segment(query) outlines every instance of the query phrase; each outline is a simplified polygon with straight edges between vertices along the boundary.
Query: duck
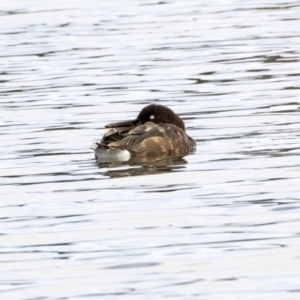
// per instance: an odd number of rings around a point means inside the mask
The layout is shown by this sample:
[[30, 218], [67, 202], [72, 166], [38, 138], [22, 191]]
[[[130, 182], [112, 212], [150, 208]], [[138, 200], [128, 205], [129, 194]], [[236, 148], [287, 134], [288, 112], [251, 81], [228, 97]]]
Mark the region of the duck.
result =
[[185, 130], [185, 125], [182, 119], [172, 110], [165, 106], [157, 104], [150, 104], [142, 109], [134, 120], [130, 120], [107, 124], [105, 127], [110, 129], [102, 137], [101, 141], [94, 144], [93, 149], [95, 152], [95, 157], [97, 161], [129, 161], [129, 159], [166, 157], [171, 156], [182, 157], [196, 150], [196, 141], [188, 135]]

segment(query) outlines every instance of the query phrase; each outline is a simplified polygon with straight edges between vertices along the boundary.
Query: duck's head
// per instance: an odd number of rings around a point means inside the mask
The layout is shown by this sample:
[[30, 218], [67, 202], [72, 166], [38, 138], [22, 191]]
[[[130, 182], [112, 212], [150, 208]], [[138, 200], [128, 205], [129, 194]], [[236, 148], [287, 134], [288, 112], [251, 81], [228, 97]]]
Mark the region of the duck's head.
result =
[[143, 108], [138, 115], [136, 119], [128, 121], [119, 122], [117, 123], [113, 123], [106, 125], [107, 128], [126, 127], [131, 127], [141, 125], [146, 123], [147, 122], [152, 122], [157, 124], [160, 123], [166, 123], [175, 125], [185, 131], [185, 127], [184, 123], [181, 118], [170, 109], [168, 107], [161, 105], [152, 104]]

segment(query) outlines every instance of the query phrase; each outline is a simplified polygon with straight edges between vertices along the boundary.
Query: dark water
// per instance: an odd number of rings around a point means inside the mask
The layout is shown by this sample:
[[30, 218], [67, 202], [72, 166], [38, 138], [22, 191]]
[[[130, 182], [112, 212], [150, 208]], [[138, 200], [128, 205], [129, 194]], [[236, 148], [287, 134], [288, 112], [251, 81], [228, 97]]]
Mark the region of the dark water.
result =
[[[299, 96], [300, 90], [300, 1], [294, 1], [188, 1], [75, 1], [4, 1], [0, 5], [0, 77], [1, 113], [0, 142], [1, 162], [0, 179], [1, 211], [0, 251], [1, 266], [0, 289], [1, 299], [209, 299], [300, 299], [300, 165], [299, 160], [300, 114]], [[189, 134], [197, 140], [197, 152], [180, 160], [140, 165], [96, 165], [90, 146], [103, 136], [105, 124], [135, 117], [142, 107], [150, 103], [159, 103], [169, 106], [184, 119]]]

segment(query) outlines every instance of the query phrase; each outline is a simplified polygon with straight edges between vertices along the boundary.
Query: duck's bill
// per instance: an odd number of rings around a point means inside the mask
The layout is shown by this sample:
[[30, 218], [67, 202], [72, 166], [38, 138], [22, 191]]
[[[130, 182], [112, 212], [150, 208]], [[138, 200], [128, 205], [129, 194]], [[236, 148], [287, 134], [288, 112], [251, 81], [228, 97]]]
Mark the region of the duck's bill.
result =
[[139, 120], [135, 119], [135, 120], [124, 121], [115, 123], [110, 123], [105, 126], [106, 128], [110, 128], [125, 127], [133, 127], [139, 124]]

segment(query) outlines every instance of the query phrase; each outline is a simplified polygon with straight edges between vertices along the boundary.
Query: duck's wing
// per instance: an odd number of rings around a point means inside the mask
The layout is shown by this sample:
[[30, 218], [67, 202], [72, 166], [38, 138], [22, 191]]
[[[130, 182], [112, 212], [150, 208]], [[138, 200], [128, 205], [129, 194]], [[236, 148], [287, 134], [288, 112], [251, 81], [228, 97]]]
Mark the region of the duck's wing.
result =
[[112, 128], [107, 131], [102, 138], [100, 142], [96, 142], [91, 148], [95, 150], [98, 149], [110, 149], [109, 144], [114, 142], [122, 140], [130, 130], [132, 127], [131, 128], [127, 127], [118, 127], [116, 128]]
[[178, 127], [174, 125], [168, 124], [157, 124], [150, 122], [148, 122], [143, 125], [136, 127], [127, 132], [122, 139], [109, 143], [108, 147], [112, 149], [125, 149], [131, 152], [135, 156], [144, 157], [155, 156], [174, 155], [178, 155], [178, 156], [187, 154], [189, 150], [189, 144], [188, 137], [183, 130]]
[[123, 139], [130, 130], [132, 128], [124, 127], [119, 127], [117, 128], [112, 128], [107, 131], [104, 135], [100, 143], [103, 144], [108, 145], [113, 142], [118, 141]]

